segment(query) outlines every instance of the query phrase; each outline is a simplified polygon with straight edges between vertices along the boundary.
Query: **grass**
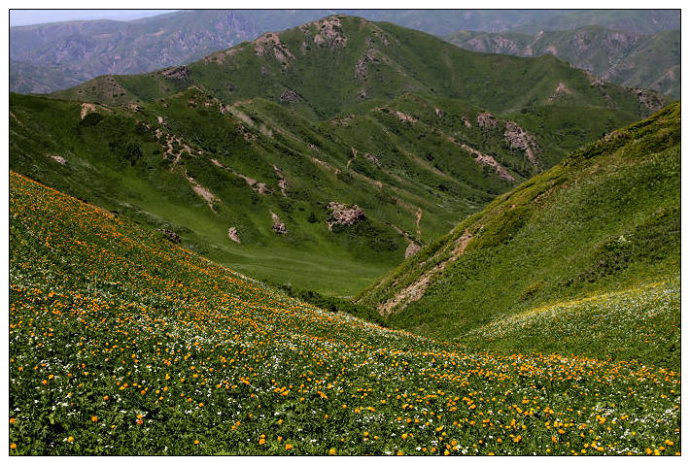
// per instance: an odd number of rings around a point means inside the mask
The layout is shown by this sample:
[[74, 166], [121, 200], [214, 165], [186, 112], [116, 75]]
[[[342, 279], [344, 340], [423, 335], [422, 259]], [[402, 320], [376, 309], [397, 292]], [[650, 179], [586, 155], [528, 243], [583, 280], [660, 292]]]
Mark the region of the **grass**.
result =
[[[483, 211], [464, 220], [451, 234], [432, 244], [359, 295], [359, 305], [374, 307], [391, 299], [394, 294], [412, 285], [440, 263], [447, 263], [445, 270], [435, 275], [420, 299], [397, 306], [387, 318], [387, 324], [436, 338], [487, 347], [538, 351], [563, 350], [596, 357], [636, 356], [647, 363], [662, 363], [669, 367], [679, 368], [679, 323], [677, 306], [658, 299], [657, 293], [643, 291], [662, 282], [666, 293], [677, 294], [680, 265], [680, 184], [679, 105], [673, 105], [649, 119], [615, 132], [610, 136], [577, 151], [557, 166], [529, 180], [513, 191], [498, 198]], [[599, 304], [597, 312], [610, 311], [612, 317], [599, 322], [598, 334], [611, 336], [608, 342], [591, 342], [604, 338], [593, 334], [591, 317], [552, 317], [571, 302], [584, 316], [594, 311], [588, 305], [578, 306], [576, 302], [602, 301], [602, 295], [619, 296], [637, 289], [635, 308], [646, 305], [660, 313], [659, 320], [616, 319], [616, 297], [609, 304]], [[529, 325], [530, 330], [520, 337], [510, 331], [490, 342], [482, 342], [478, 335], [486, 328], [501, 327], [541, 309], [554, 309], [543, 314], [550, 324]], [[458, 239], [468, 233], [472, 235], [463, 254], [455, 261], [448, 261]], [[663, 334], [657, 342], [649, 343], [641, 334]], [[551, 334], [568, 334], [573, 330], [578, 335], [552, 339]]]
[[[461, 50], [435, 37], [386, 23], [373, 23], [355, 17], [339, 16], [333, 30], [348, 46], [314, 42], [320, 22], [279, 33], [280, 46], [243, 43], [224, 54], [188, 65], [188, 72], [171, 79], [162, 72], [123, 76], [105, 76], [53, 95], [70, 101], [11, 94], [11, 169], [150, 227], [177, 231], [186, 247], [256, 278], [336, 297], [352, 296], [403, 261], [410, 239], [423, 246], [440, 238], [461, 220], [526, 179], [557, 163], [569, 151], [647, 113], [634, 93], [614, 85], [592, 86], [586, 74], [550, 57], [531, 59], [480, 54]], [[328, 204], [334, 201], [363, 208], [367, 220], [345, 230], [327, 228]], [[519, 122], [538, 144], [536, 165], [529, 161], [524, 150], [511, 148], [504, 135], [507, 121]], [[463, 145], [493, 158], [514, 181], [503, 179], [494, 168], [477, 162], [477, 156]], [[496, 128], [479, 128], [476, 117], [487, 110], [496, 114]], [[548, 99], [561, 81], [574, 93], [553, 103]], [[279, 236], [272, 231], [271, 211], [279, 216], [289, 233]], [[199, 195], [199, 185], [214, 196], [211, 205]], [[237, 228], [241, 244], [230, 241], [227, 230]], [[289, 183], [283, 195], [275, 165]], [[247, 178], [263, 184], [267, 190], [247, 185]], [[281, 99], [288, 89], [297, 97]], [[77, 102], [101, 102], [89, 108]]]
[[11, 455], [200, 455], [233, 454], [272, 455], [614, 455], [671, 455], [680, 453], [680, 380], [678, 371], [634, 361], [608, 360], [579, 356], [468, 351], [455, 344], [437, 342], [402, 331], [385, 329], [342, 313], [324, 311], [267, 288], [165, 240], [159, 232], [151, 231], [11, 172], [10, 193], [9, 411], [9, 442]]

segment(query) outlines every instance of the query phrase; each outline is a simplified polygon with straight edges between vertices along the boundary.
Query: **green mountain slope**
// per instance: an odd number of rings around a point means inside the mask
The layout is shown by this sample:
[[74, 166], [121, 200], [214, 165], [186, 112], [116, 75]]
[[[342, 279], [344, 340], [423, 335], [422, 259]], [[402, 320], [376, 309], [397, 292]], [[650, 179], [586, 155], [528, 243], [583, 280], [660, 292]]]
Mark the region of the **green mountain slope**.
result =
[[647, 37], [623, 60], [611, 68], [607, 73], [603, 75], [604, 79], [621, 83], [628, 86], [650, 88], [678, 98], [680, 97], [680, 80], [681, 76], [680, 63], [680, 30], [662, 31], [654, 36]]
[[332, 17], [275, 35], [271, 35], [213, 55], [193, 65], [137, 76], [107, 76], [60, 94], [64, 97], [102, 102], [90, 104], [11, 94], [11, 168], [56, 188], [153, 227], [175, 231], [190, 248], [256, 278], [288, 286], [337, 295], [353, 295], [422, 246], [443, 236], [459, 219], [479, 210], [497, 195], [559, 161], [569, 151], [639, 117], [661, 102], [651, 93], [636, 94], [613, 85], [590, 81], [589, 76], [551, 57], [524, 59], [466, 52], [433, 37], [387, 24], [378, 25], [353, 17]]
[[631, 33], [653, 34], [662, 30], [680, 28], [680, 12], [671, 10], [589, 11], [555, 10], [185, 10], [136, 21], [75, 21], [10, 28], [10, 90], [14, 92], [45, 93], [67, 88], [103, 74], [136, 74], [195, 61], [210, 53], [254, 38], [265, 32], [281, 30], [336, 13], [363, 17], [373, 21], [384, 21], [443, 37], [459, 30], [503, 32], [524, 28], [535, 31], [569, 29], [575, 26], [600, 25]]
[[333, 16], [279, 33], [267, 33], [256, 40], [210, 56], [189, 66], [136, 76], [105, 76], [53, 95], [60, 98], [107, 103], [129, 103], [163, 98], [192, 85], [201, 88], [227, 103], [247, 98], [262, 97], [278, 102], [292, 100], [305, 115], [328, 118], [360, 102], [378, 98], [389, 99], [410, 92], [460, 99], [495, 113], [516, 112], [524, 108], [552, 105], [607, 108], [634, 116], [640, 116], [640, 99], [632, 92], [607, 83], [595, 82], [585, 73], [549, 56], [529, 59], [473, 53], [460, 49], [429, 35], [386, 23], [372, 23], [357, 17]]
[[450, 42], [465, 49], [490, 53], [498, 53], [519, 56], [539, 56], [547, 54], [554, 55], [576, 67], [586, 70], [603, 79], [629, 87], [648, 88], [662, 92], [676, 98], [680, 97], [680, 30], [663, 31], [653, 35], [645, 35], [616, 31], [597, 26], [587, 26], [582, 28], [559, 31], [542, 31], [533, 35], [513, 32], [495, 33], [460, 31], [445, 38]]
[[680, 174], [680, 104], [674, 104], [644, 121], [616, 131], [579, 150], [548, 171], [541, 173], [507, 194], [501, 195], [481, 212], [462, 221], [448, 236], [424, 249], [360, 295], [361, 305], [376, 305], [392, 325], [447, 340], [460, 341], [475, 347], [582, 353], [599, 357], [639, 358], [677, 368], [679, 364]]
[[160, 233], [144, 230], [107, 212], [11, 172], [10, 176], [9, 349], [9, 454], [14, 455], [518, 455], [544, 454], [621, 455], [680, 455], [680, 373], [634, 361], [612, 361], [554, 355], [473, 353], [401, 331], [387, 330], [345, 315], [323, 311], [275, 292], [168, 242]]
[[329, 121], [317, 124], [262, 98], [226, 105], [202, 91], [190, 90], [164, 101], [129, 107], [95, 105], [16, 95], [11, 95], [11, 168], [149, 226], [176, 231], [188, 247], [260, 279], [341, 295], [354, 294], [422, 245], [448, 232], [458, 217], [470, 214], [523, 179], [539, 171], [544, 160], [540, 152], [532, 162], [522, 149], [512, 148], [503, 135], [508, 122], [493, 118], [497, 127], [488, 132], [478, 125], [479, 109], [453, 101], [411, 95]]

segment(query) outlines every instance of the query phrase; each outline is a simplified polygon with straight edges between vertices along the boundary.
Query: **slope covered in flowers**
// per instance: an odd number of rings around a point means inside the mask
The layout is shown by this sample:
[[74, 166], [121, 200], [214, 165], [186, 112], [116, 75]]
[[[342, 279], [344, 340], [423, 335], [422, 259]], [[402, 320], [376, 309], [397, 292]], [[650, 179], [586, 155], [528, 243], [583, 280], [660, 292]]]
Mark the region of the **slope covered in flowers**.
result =
[[680, 380], [678, 372], [634, 362], [535, 354], [466, 353], [455, 346], [376, 326], [338, 313], [330, 313], [288, 298], [167, 242], [159, 232], [147, 232], [108, 213], [13, 173], [10, 178], [10, 340], [9, 445], [12, 454], [650, 454], [680, 453]]

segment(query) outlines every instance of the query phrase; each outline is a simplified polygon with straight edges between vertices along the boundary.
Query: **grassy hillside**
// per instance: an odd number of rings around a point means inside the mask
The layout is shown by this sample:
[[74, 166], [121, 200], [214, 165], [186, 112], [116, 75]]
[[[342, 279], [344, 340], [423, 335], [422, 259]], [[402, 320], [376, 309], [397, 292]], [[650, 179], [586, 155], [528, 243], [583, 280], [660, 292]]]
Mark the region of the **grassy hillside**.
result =
[[[663, 101], [653, 94], [637, 94], [614, 85], [592, 81], [588, 75], [552, 57], [525, 59], [467, 52], [424, 33], [347, 16], [333, 16], [277, 34], [269, 34], [186, 66], [140, 75], [103, 77], [56, 95], [69, 100], [11, 95], [11, 169], [149, 226], [174, 231], [188, 248], [261, 280], [332, 295], [352, 296], [425, 244], [438, 239], [462, 219], [520, 182], [558, 162], [565, 154], [615, 128], [637, 120]], [[334, 225], [333, 201], [348, 215], [361, 209], [363, 216]]]
[[601, 140], [580, 149], [553, 168], [534, 177], [511, 192], [498, 197], [487, 208], [461, 222], [449, 235], [428, 247], [360, 295], [360, 304], [377, 306], [392, 325], [445, 340], [460, 341], [472, 347], [588, 354], [596, 357], [636, 358], [670, 367], [679, 368], [680, 172], [680, 104], [674, 104], [644, 121], [616, 131]]
[[9, 445], [11, 455], [180, 455], [184, 454], [363, 455], [619, 454], [624, 455], [680, 454], [680, 380], [678, 372], [637, 362], [548, 355], [473, 353], [401, 331], [387, 330], [339, 313], [330, 313], [293, 300], [170, 243], [160, 232], [142, 229], [109, 213], [11, 172], [10, 176]]
[[287, 90], [296, 93], [304, 113], [321, 119], [329, 118], [351, 105], [374, 98], [391, 99], [408, 92], [460, 99], [495, 113], [516, 112], [523, 108], [550, 105], [612, 109], [634, 118], [645, 112], [635, 94], [614, 85], [591, 81], [587, 74], [549, 56], [530, 59], [474, 53], [453, 46], [433, 36], [387, 23], [372, 23], [360, 18], [337, 15], [278, 33], [268, 33], [255, 40], [212, 55], [183, 68], [132, 76], [105, 76], [54, 95], [59, 98], [106, 103], [127, 103], [162, 98], [194, 84], [227, 103], [246, 98], [263, 97], [279, 103]]
[[[11, 168], [62, 190], [153, 227], [175, 231], [187, 247], [262, 280], [339, 295], [352, 295], [403, 260], [410, 244], [424, 244], [445, 234], [455, 223], [457, 217], [470, 214], [523, 179], [539, 171], [548, 160], [539, 152], [536, 164], [527, 158], [524, 150], [511, 148], [504, 139], [505, 120], [495, 119], [496, 127], [487, 132], [478, 126], [479, 109], [459, 102], [410, 95], [328, 121], [316, 124], [279, 105], [258, 98], [228, 107], [206, 93], [191, 89], [166, 100], [127, 107], [82, 104], [11, 94]], [[333, 224], [331, 202], [361, 207], [365, 218], [354, 224]], [[274, 232], [271, 212], [275, 214], [287, 229], [285, 235]], [[228, 238], [229, 228], [235, 228], [239, 244]], [[493, 154], [479, 160], [478, 151]]]

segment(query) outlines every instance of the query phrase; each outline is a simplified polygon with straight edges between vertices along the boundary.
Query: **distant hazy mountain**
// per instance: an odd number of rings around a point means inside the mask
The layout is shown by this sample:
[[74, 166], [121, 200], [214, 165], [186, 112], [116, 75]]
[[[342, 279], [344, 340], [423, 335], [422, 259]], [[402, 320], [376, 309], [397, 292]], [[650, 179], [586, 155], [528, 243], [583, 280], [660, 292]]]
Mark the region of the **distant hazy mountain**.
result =
[[665, 30], [680, 28], [680, 10], [578, 10], [569, 12], [563, 11], [559, 14], [551, 15], [535, 21], [521, 28], [512, 29], [530, 33], [536, 33], [540, 31], [554, 31], [578, 28], [589, 25], [597, 25], [608, 28], [636, 34], [653, 34]]
[[[129, 22], [109, 21], [79, 21], [10, 28], [10, 87], [12, 91], [27, 93], [43, 93], [66, 88], [104, 74], [134, 74], [195, 61], [211, 53], [255, 38], [265, 32], [282, 30], [332, 14], [334, 10], [189, 10]], [[445, 36], [459, 30], [502, 32], [514, 30], [534, 30], [569, 29], [575, 25], [596, 24], [634, 33], [653, 33], [661, 30], [680, 27], [679, 11], [664, 10], [605, 11], [537, 10], [338, 10], [375, 21], [386, 21], [440, 36]]]
[[653, 35], [644, 35], [607, 29], [599, 26], [587, 26], [578, 29], [547, 32], [542, 31], [536, 34], [512, 33], [495, 33], [460, 31], [447, 37], [448, 41], [463, 48], [480, 52], [497, 53], [519, 56], [538, 56], [546, 54], [552, 54], [579, 68], [584, 69], [603, 79], [618, 83], [630, 87], [650, 88], [667, 94], [676, 98], [680, 97], [680, 30], [666, 30]]

